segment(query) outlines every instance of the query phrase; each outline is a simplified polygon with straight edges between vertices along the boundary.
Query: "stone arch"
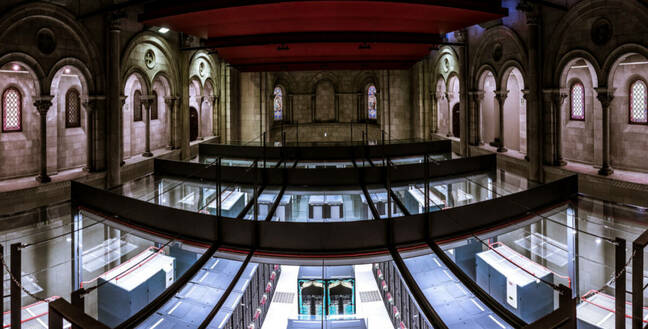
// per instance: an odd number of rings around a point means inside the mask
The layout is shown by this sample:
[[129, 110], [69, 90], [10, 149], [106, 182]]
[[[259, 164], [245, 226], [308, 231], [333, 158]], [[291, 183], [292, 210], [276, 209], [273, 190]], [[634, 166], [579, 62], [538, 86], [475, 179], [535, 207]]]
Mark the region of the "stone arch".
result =
[[[457, 52], [451, 47], [449, 46], [444, 46], [439, 49], [433, 65], [433, 76], [442, 76], [447, 82], [451, 74], [456, 74], [460, 71]], [[449, 59], [449, 64], [447, 70], [444, 69], [444, 63], [445, 59]]]
[[[622, 11], [634, 13], [624, 16], [625, 24], [615, 24], [614, 31], [617, 36], [636, 36], [648, 32], [648, 8], [638, 2], [619, 0], [591, 0], [577, 2], [572, 6], [556, 25], [552, 35], [556, 36], [556, 40], [547, 45], [545, 61], [545, 67], [561, 69], [564, 65], [565, 54], [570, 52], [575, 46], [580, 49], [589, 48], [598, 55], [601, 60], [613, 51], [614, 42], [608, 42], [603, 45], [594, 45], [589, 39], [579, 38], [581, 34], [576, 37], [570, 31], [582, 30], [583, 25], [589, 26], [589, 20], [599, 17], [609, 17], [611, 11], [617, 12]], [[545, 81], [549, 83], [558, 80], [560, 70], [545, 75]], [[598, 70], [597, 75], [601, 82], [607, 81], [607, 71]], [[594, 66], [599, 65], [591, 58], [587, 58]]]
[[524, 96], [524, 91], [526, 88], [526, 76], [520, 64], [511, 60], [511, 62], [503, 66], [503, 73], [499, 80], [503, 90], [508, 91], [507, 97], [504, 103], [503, 110], [504, 118], [504, 147], [510, 150], [517, 151], [525, 155], [527, 151], [527, 115], [526, 100]]
[[479, 122], [476, 122], [479, 128], [480, 144], [484, 142], [493, 144], [499, 135], [499, 109], [495, 97], [495, 91], [498, 90], [496, 75], [494, 70], [491, 66], [485, 65], [479, 69], [476, 84], [478, 90], [484, 93], [483, 97], [480, 102], [479, 113]]
[[19, 59], [29, 59], [29, 55], [19, 54], [10, 54], [0, 58], [0, 93], [0, 98], [8, 88], [14, 88], [20, 93], [21, 125], [21, 130], [13, 132], [0, 132], [0, 178], [11, 178], [36, 174], [40, 167], [40, 154], [39, 150], [40, 140], [40, 116], [33, 106], [35, 96], [39, 96], [44, 75], [40, 67], [30, 67], [29, 63], [21, 61]]
[[[104, 82], [91, 78], [95, 76], [103, 76], [103, 65], [98, 47], [86, 28], [65, 7], [53, 5], [48, 3], [39, 2], [16, 6], [5, 14], [0, 21], [0, 54], [10, 49], [17, 52], [31, 53], [34, 57], [49, 56], [55, 56], [66, 59], [73, 58], [78, 59], [79, 63], [84, 63], [83, 68], [90, 92], [101, 89]], [[25, 35], [35, 35], [41, 28], [48, 28], [55, 36], [56, 46], [52, 54], [44, 54], [31, 43], [24, 42]], [[51, 85], [51, 79], [61, 66], [73, 64], [57, 62], [52, 66], [41, 72], [51, 72], [48, 80], [44, 73], [40, 79], [43, 94], [49, 94], [49, 89]], [[40, 62], [52, 63], [48, 60]], [[77, 62], [77, 67], [82, 68]], [[37, 68], [32, 63], [32, 67]]]
[[[561, 130], [561, 138], [558, 142], [562, 143], [562, 156], [567, 160], [591, 164], [600, 163], [601, 159], [601, 130], [600, 123], [596, 124], [601, 118], [601, 106], [596, 96], [596, 90], [599, 86], [599, 70], [597, 62], [593, 63], [589, 60], [595, 60], [592, 56], [588, 56], [586, 52], [578, 50], [570, 53], [560, 62], [564, 65], [560, 68], [558, 84], [560, 90], [566, 97], [562, 102], [560, 108], [561, 118], [557, 128]], [[584, 120], [571, 120], [571, 88], [576, 82], [584, 84]]]
[[354, 80], [354, 88], [359, 98], [357, 111], [356, 116], [359, 120], [368, 120], [368, 89], [372, 84], [376, 89], [376, 120], [379, 120], [382, 116], [380, 111], [382, 110], [381, 101], [381, 89], [378, 77], [372, 72], [364, 72], [359, 74], [358, 74]]
[[[503, 25], [498, 26], [487, 29], [480, 38], [482, 38], [474, 54], [471, 62], [477, 64], [472, 66], [470, 74], [471, 80], [476, 82], [481, 76], [484, 66], [490, 67], [493, 73], [501, 72], [501, 68], [509, 64], [513, 61], [520, 63], [528, 63], [528, 52], [526, 47], [516, 32], [512, 29]], [[494, 59], [490, 50], [497, 43], [501, 44], [504, 50], [502, 56], [499, 60]], [[496, 72], [495, 68], [499, 68]], [[499, 78], [497, 82], [499, 85]], [[509, 49], [511, 47], [514, 49]]]
[[88, 98], [89, 92], [88, 84], [85, 74], [82, 69], [76, 66], [76, 61], [65, 60], [60, 63], [72, 63], [68, 65], [56, 65], [53, 67], [59, 67], [57, 71], [50, 75], [48, 79], [51, 83], [50, 92], [53, 97], [52, 102], [52, 107], [48, 116], [55, 118], [48, 129], [48, 138], [52, 138], [53, 132], [55, 132], [56, 140], [56, 151], [51, 160], [48, 159], [48, 166], [54, 166], [57, 171], [83, 166], [87, 163], [87, 149], [88, 135], [91, 133], [87, 124], [87, 112], [79, 101], [78, 109], [80, 116], [80, 127], [68, 128], [66, 124], [67, 98], [68, 91], [75, 88], [80, 94], [80, 100]]
[[201, 105], [200, 122], [200, 129], [201, 137], [213, 136], [213, 100], [215, 96], [215, 90], [213, 82], [210, 77], [205, 80], [203, 88], [203, 100]]
[[630, 116], [631, 87], [638, 79], [648, 84], [648, 58], [646, 48], [638, 45], [623, 45], [610, 55], [615, 56], [615, 61], [607, 60], [605, 67], [609, 68], [608, 88], [614, 88], [614, 97], [610, 106], [610, 159], [612, 167], [621, 169], [639, 171], [648, 171], [648, 153], [639, 151], [648, 149], [648, 126], [644, 124], [638, 124], [631, 121]]
[[[146, 79], [148, 84], [152, 85], [154, 80], [159, 74], [163, 74], [169, 82], [172, 94], [176, 93], [179, 79], [178, 70], [176, 64], [177, 60], [174, 52], [166, 40], [155, 33], [150, 31], [143, 31], [132, 37], [122, 52], [122, 72], [125, 72], [122, 76], [122, 82], [134, 71], [139, 71]], [[136, 57], [136, 55], [144, 52], [149, 49], [153, 50], [156, 57], [156, 64], [152, 69], [147, 67], [142, 58]]]
[[[338, 82], [326, 76], [318, 80], [312, 84], [313, 116], [313, 121], [320, 122], [333, 122], [337, 120], [337, 93], [339, 89]], [[320, 77], [320, 74], [316, 75]]]
[[454, 111], [456, 104], [460, 104], [461, 98], [461, 82], [459, 74], [453, 71], [448, 77], [447, 81], [446, 92], [448, 105], [448, 120], [447, 124], [448, 136], [460, 137], [453, 133], [458, 129], [453, 129], [460, 123], [456, 121], [458, 119]]
[[146, 75], [137, 68], [133, 68], [125, 80], [123, 90], [125, 98], [125, 102], [122, 109], [123, 117], [123, 153], [124, 159], [143, 153], [145, 149], [145, 125], [144, 120], [135, 122], [134, 118], [134, 111], [139, 111], [134, 107], [140, 102], [134, 98], [138, 90], [142, 96], [148, 95], [151, 89]]
[[450, 118], [448, 116], [448, 101], [446, 93], [447, 91], [447, 85], [446, 81], [443, 76], [439, 76], [436, 81], [435, 88], [436, 105], [437, 117], [437, 133], [445, 136], [449, 134], [449, 122]]
[[[173, 85], [166, 72], [158, 72], [153, 79], [152, 86], [152, 94], [157, 98], [153, 105], [157, 105], [157, 121], [152, 116], [150, 131], [151, 135], [150, 140], [151, 149], [158, 149], [171, 144], [169, 137], [171, 133], [172, 118], [170, 116], [172, 109], [168, 108], [165, 98], [174, 96]], [[153, 106], [152, 104], [151, 112], [153, 112]]]

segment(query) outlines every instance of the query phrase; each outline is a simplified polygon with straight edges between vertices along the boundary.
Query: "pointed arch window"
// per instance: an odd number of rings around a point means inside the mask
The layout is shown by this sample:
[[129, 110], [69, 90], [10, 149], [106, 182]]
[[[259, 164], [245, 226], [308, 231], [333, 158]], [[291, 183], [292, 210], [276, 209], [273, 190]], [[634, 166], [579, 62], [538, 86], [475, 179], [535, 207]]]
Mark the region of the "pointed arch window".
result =
[[274, 119], [275, 121], [279, 121], [283, 120], [283, 103], [284, 105], [283, 96], [283, 92], [281, 87], [278, 86], [274, 88], [273, 97], [274, 95]]
[[630, 107], [629, 111], [630, 119], [630, 123], [637, 123], [644, 124], [648, 123], [648, 109], [647, 88], [646, 83], [642, 80], [637, 80], [631, 84], [629, 93], [630, 95]]
[[158, 120], [158, 95], [156, 91], [154, 91], [152, 92], [153, 98], [151, 106], [151, 110], [150, 119], [153, 120]]
[[572, 120], [585, 121], [585, 92], [583, 84], [581, 82], [577, 82], [572, 85], [570, 93], [570, 116]]
[[15, 88], [12, 87], [5, 89], [2, 95], [2, 132], [17, 132], [22, 131], [22, 94]]
[[372, 84], [368, 86], [367, 93], [367, 116], [369, 120], [376, 120], [377, 118], [377, 93], [375, 85]]
[[66, 128], [76, 128], [81, 126], [80, 111], [81, 113], [80, 104], [80, 96], [79, 92], [75, 89], [69, 89], [66, 94], [65, 99], [65, 116]]
[[143, 119], [142, 109], [141, 100], [141, 93], [138, 89], [134, 92], [133, 99], [133, 120], [137, 122], [138, 121], [142, 121]]

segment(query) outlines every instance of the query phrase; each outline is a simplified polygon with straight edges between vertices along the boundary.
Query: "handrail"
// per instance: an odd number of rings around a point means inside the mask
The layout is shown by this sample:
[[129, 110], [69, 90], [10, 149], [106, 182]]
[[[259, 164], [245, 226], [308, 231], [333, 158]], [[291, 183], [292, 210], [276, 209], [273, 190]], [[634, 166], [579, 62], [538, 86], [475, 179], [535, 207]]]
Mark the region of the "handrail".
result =
[[[440, 153], [448, 153], [452, 152], [450, 140], [437, 140], [433, 141], [414, 141], [410, 143], [366, 145], [361, 144], [347, 145], [297, 146], [269, 147], [265, 148], [265, 158], [274, 160], [281, 159], [282, 156], [300, 160], [347, 160], [353, 158], [353, 154], [366, 154], [368, 157], [379, 158], [386, 153], [393, 157]], [[256, 159], [263, 158], [264, 150], [263, 146], [235, 145], [203, 143], [199, 144], [200, 155], [208, 155], [237, 158], [247, 158]]]
[[[130, 198], [75, 182], [71, 185], [72, 201], [76, 204], [104, 214], [110, 218], [150, 230], [178, 235], [180, 239], [212, 243], [219, 242], [224, 247], [248, 250], [256, 247], [259, 254], [282, 256], [304, 255], [374, 253], [379, 250], [385, 251], [386, 246], [402, 247], [425, 244], [432, 239], [436, 241], [454, 239], [480, 231], [509, 225], [530, 215], [531, 211], [541, 210], [574, 197], [578, 190], [577, 176], [571, 176], [521, 192], [511, 194], [495, 199], [435, 212], [392, 218], [393, 233], [388, 234], [388, 227], [379, 221], [373, 220], [326, 223], [280, 222], [263, 221], [255, 222], [223, 218], [158, 205]], [[446, 217], [466, 219], [462, 226], [446, 221]], [[298, 239], [284, 239], [285, 236], [301, 237]], [[257, 229], [259, 234], [252, 234]]]
[[56, 300], [49, 303], [48, 308], [48, 327], [51, 329], [63, 329], [63, 319], [71, 323], [73, 327], [87, 329], [108, 329], [110, 328], [97, 320], [84, 313], [84, 311], [68, 302], [62, 298]]
[[[396, 184], [410, 182], [424, 177], [426, 166], [422, 163], [413, 163], [394, 166], [331, 168], [257, 168], [259, 173], [266, 185], [330, 186], [359, 185], [361, 181], [368, 185], [385, 185], [387, 172], [389, 173], [392, 186]], [[492, 171], [496, 169], [497, 159], [495, 153], [467, 158], [463, 158], [440, 161], [434, 165], [428, 167], [428, 178], [433, 179], [447, 178], [453, 176]], [[204, 180], [217, 181], [219, 176], [217, 170], [204, 170], [211, 164], [192, 163], [173, 160], [154, 159], [154, 174]], [[225, 182], [231, 182], [230, 177], [237, 177], [236, 184], [253, 185], [257, 179], [256, 175], [243, 175], [248, 171], [249, 167], [220, 166], [221, 176]]]

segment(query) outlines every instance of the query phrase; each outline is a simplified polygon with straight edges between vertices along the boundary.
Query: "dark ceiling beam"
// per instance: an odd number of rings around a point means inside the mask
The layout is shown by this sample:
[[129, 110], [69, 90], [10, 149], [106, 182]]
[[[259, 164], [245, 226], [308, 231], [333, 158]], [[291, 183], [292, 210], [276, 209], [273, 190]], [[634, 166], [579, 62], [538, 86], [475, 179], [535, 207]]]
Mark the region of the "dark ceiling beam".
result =
[[418, 60], [403, 60], [401, 61], [341, 61], [319, 62], [288, 62], [266, 63], [238, 64], [232, 63], [231, 66], [242, 72], [266, 72], [289, 71], [322, 70], [332, 70], [387, 69], [410, 69]]
[[207, 48], [221, 48], [251, 46], [270, 45], [274, 44], [281, 45], [301, 43], [386, 43], [413, 44], [438, 44], [442, 42], [442, 37], [438, 34], [409, 33], [403, 32], [351, 32], [299, 32], [275, 34], [251, 35], [230, 37], [210, 38], [205, 41], [204, 46]]
[[[212, 1], [214, 0], [187, 0], [179, 2], [176, 0], [154, 0], [145, 9], [144, 13], [138, 16], [139, 21], [145, 21], [184, 14], [203, 11], [255, 5], [265, 5], [283, 2], [314, 2], [323, 0], [231, 0]], [[508, 10], [501, 7], [501, 0], [371, 0], [377, 2], [385, 2], [409, 4], [420, 4], [432, 6], [439, 6], [479, 11], [497, 14], [508, 15]]]

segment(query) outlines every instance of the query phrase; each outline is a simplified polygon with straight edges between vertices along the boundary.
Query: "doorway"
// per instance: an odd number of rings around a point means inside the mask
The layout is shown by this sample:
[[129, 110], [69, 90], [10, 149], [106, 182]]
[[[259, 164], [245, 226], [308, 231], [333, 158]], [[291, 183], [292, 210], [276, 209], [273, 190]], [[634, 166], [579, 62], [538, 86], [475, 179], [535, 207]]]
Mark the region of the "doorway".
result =
[[453, 106], [452, 113], [452, 133], [454, 137], [460, 138], [460, 103], [458, 103]]
[[197, 140], [198, 136], [198, 126], [199, 122], [198, 118], [198, 114], [197, 110], [193, 107], [191, 107], [190, 110], [190, 141], [194, 141]]

